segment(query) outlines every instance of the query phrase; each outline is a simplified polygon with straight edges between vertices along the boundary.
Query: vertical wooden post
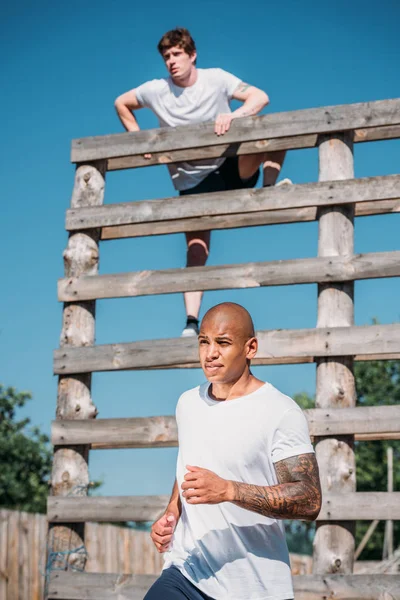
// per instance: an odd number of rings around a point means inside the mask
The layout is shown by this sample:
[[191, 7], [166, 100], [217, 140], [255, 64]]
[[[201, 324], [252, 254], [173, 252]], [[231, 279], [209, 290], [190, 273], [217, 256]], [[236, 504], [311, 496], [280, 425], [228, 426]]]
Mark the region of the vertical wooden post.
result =
[[[352, 573], [354, 557], [354, 540], [355, 522], [318, 522], [314, 543], [313, 570], [314, 574], [333, 573]], [[343, 493], [355, 491], [355, 462], [353, 448], [354, 436], [335, 438], [318, 438], [316, 445], [316, 453], [321, 473], [322, 492]], [[356, 396], [352, 357], [331, 357], [317, 360], [316, 406], [320, 408], [338, 408], [355, 406]], [[319, 235], [318, 256], [352, 255], [354, 248], [354, 205], [322, 208], [319, 212]], [[353, 157], [353, 132], [320, 136], [318, 141], [319, 153], [319, 180], [324, 181], [354, 178]], [[318, 327], [352, 326], [354, 322], [354, 282], [347, 282], [338, 284], [319, 284], [318, 289]]]
[[[393, 520], [387, 520], [385, 524], [384, 542], [383, 549], [383, 553], [382, 560], [388, 559], [392, 559], [394, 551], [393, 544]], [[388, 446], [387, 451], [387, 492], [393, 492], [393, 480], [394, 482], [393, 473], [393, 448]]]
[[[72, 447], [55, 447], [51, 483], [51, 494], [57, 496], [86, 496], [89, 484], [88, 458], [89, 450], [88, 446], [76, 446]], [[48, 541], [48, 555], [46, 575], [54, 568], [84, 570], [86, 561], [86, 552], [84, 546], [84, 523], [74, 524], [54, 524], [49, 528]], [[82, 419], [95, 418], [98, 412], [91, 398], [91, 372], [70, 376], [60, 376], [59, 380], [56, 419]], [[73, 277], [98, 274], [98, 247], [100, 229], [94, 229], [71, 233], [64, 255], [65, 277]], [[92, 346], [95, 341], [95, 301], [64, 304], [62, 329], [60, 346]], [[77, 166], [71, 206], [75, 208], [102, 205], [104, 197], [105, 163], [100, 161], [96, 163]]]

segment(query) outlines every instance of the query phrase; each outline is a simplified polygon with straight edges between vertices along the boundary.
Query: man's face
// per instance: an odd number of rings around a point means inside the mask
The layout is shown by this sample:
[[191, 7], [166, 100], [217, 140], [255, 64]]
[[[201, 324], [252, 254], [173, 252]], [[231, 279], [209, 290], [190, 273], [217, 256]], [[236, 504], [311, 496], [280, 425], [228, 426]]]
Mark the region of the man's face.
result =
[[192, 55], [187, 54], [182, 48], [176, 46], [168, 49], [164, 52], [163, 57], [167, 68], [172, 78], [178, 80], [183, 79], [190, 73], [196, 59], [196, 52]]
[[241, 330], [240, 326], [235, 325], [232, 319], [207, 319], [206, 323], [202, 324], [199, 336], [199, 353], [201, 365], [207, 379], [212, 383], [221, 384], [233, 383], [240, 378], [247, 366], [247, 360], [253, 358], [257, 349], [257, 342], [255, 338], [246, 339]]

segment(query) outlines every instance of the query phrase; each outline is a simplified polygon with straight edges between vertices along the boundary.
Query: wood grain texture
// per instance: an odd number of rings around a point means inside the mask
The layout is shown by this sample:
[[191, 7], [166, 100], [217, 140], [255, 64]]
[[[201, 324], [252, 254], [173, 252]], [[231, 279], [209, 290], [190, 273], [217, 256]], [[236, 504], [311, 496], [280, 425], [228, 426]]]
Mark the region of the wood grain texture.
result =
[[[47, 516], [49, 522], [83, 522], [87, 521], [104, 522], [137, 521], [154, 521], [165, 511], [170, 497], [166, 496], [123, 496], [101, 497], [84, 497], [80, 498], [68, 497], [48, 497]], [[350, 492], [341, 494], [329, 493], [324, 494], [322, 507], [318, 520], [327, 521], [347, 520], [400, 519], [400, 492]]]
[[235, 214], [244, 216], [253, 213], [327, 206], [376, 201], [400, 200], [400, 174], [376, 177], [355, 179], [344, 181], [325, 181], [316, 183], [289, 185], [267, 188], [245, 189], [186, 196], [182, 197], [176, 196], [155, 200], [147, 200], [76, 209], [70, 208], [66, 214], [66, 230], [71, 231], [97, 227], [105, 227], [156, 222], [167, 220], [179, 220], [193, 218], [226, 216]]
[[[317, 207], [307, 207], [298, 209], [289, 209], [278, 211], [264, 211], [252, 213], [181, 219], [107, 227], [103, 227], [101, 231], [101, 240], [105, 241], [115, 239], [120, 239], [194, 231], [228, 229], [299, 222], [308, 222], [315, 221], [317, 217]], [[382, 200], [378, 202], [363, 202], [355, 205], [355, 217], [361, 217], [382, 214], [400, 213], [400, 199], [395, 200]]]
[[[87, 420], [53, 421], [51, 429], [51, 440], [54, 445], [65, 445], [90, 444], [92, 449], [119, 448], [169, 447], [178, 445], [177, 427], [175, 417], [170, 416]], [[400, 406], [379, 406], [375, 407], [361, 407], [345, 409], [306, 409], [304, 413], [308, 421], [310, 436], [361, 434], [370, 436], [368, 439], [382, 439], [382, 435], [387, 439], [394, 439], [387, 436], [400, 434]]]
[[58, 283], [58, 299], [65, 302], [126, 297], [194, 291], [252, 288], [256, 287], [360, 280], [364, 279], [400, 276], [400, 251], [390, 252], [302, 259], [217, 266], [170, 269], [162, 271], [142, 271], [134, 273], [123, 273], [107, 275], [93, 275], [61, 279]]
[[264, 141], [272, 139], [349, 130], [400, 125], [400, 98], [371, 102], [315, 108], [236, 119], [227, 133], [219, 138], [215, 135], [213, 121], [173, 128], [161, 128], [142, 131], [76, 139], [72, 141], [71, 162], [80, 162], [151, 153], [167, 153], [172, 151], [230, 144], [238, 145], [244, 142]]
[[[123, 600], [142, 600], [145, 594], [157, 577], [150, 575], [99, 574], [59, 572], [52, 574], [49, 589], [49, 600]], [[328, 575], [324, 576], [302, 575], [293, 577], [293, 582], [296, 600], [325, 600], [330, 597], [339, 600], [400, 600], [400, 578], [396, 575], [362, 575]]]
[[[268, 151], [292, 150], [312, 148], [317, 145], [318, 134], [309, 134], [289, 137], [273, 138], [247, 142], [222, 144], [198, 148], [190, 148], [183, 150], [174, 150], [167, 152], [157, 152], [152, 154], [150, 159], [145, 159], [143, 155], [133, 155], [106, 159], [108, 171], [112, 171], [133, 168], [167, 164], [175, 162], [201, 159], [253, 154]], [[367, 129], [354, 129], [354, 143], [400, 138], [400, 125], [391, 125], [393, 126], [374, 127]]]
[[167, 506], [170, 496], [164, 495], [157, 496], [126, 496], [104, 497], [83, 497], [79, 498], [69, 497], [49, 497], [47, 505], [47, 517], [49, 522], [83, 522], [87, 521], [104, 522], [139, 521], [153, 521], [160, 517]]
[[[313, 547], [313, 574], [334, 573], [352, 573], [354, 560], [355, 540], [355, 522], [329, 524], [321, 522], [321, 518], [316, 530]], [[355, 406], [356, 402], [355, 380], [353, 370], [353, 356], [339, 350], [336, 356], [327, 356], [317, 360], [316, 387], [316, 408], [342, 408]], [[353, 493], [356, 489], [356, 468], [353, 448], [354, 436], [350, 435], [338, 441], [330, 437], [317, 439], [315, 447], [316, 455], [320, 470], [320, 476], [323, 495], [327, 493]], [[354, 251], [354, 204], [342, 204], [330, 207], [324, 206], [319, 208], [318, 218], [319, 222], [318, 256], [352, 256]], [[331, 328], [350, 327], [354, 324], [354, 283], [350, 280], [345, 282], [318, 283], [317, 328], [333, 327]], [[353, 140], [348, 131], [331, 135], [321, 135], [318, 141], [319, 153], [319, 180], [323, 182], [335, 180], [348, 180], [354, 178]]]
[[[51, 477], [51, 493], [54, 497], [68, 495], [86, 496], [89, 483], [88, 458], [88, 445], [69, 447], [55, 447]], [[72, 376], [61, 375], [59, 379], [56, 414], [57, 419], [80, 419], [95, 418], [97, 410], [91, 399], [91, 375], [80, 370]], [[99, 228], [74, 232], [70, 235], [64, 255], [65, 277], [78, 277], [82, 275], [92, 275], [98, 273], [98, 245], [100, 233]], [[47, 552], [58, 553], [52, 568], [74, 568], [83, 570], [86, 562], [86, 554], [78, 550], [84, 543], [84, 527], [79, 523], [73, 523], [69, 526], [62, 524], [50, 527], [48, 538]], [[80, 303], [64, 303], [62, 329], [60, 343], [61, 347], [77, 347], [95, 344], [95, 303], [91, 301]], [[102, 204], [104, 197], [104, 187], [105, 165], [101, 162], [79, 166], [76, 171], [71, 203], [73, 209]]]
[[[258, 332], [259, 348], [255, 364], [284, 364], [288, 362], [292, 364], [306, 362], [315, 357], [348, 356], [362, 354], [366, 357], [385, 358], [400, 353], [400, 323], [390, 325], [379, 325], [288, 330], [277, 330]], [[175, 338], [127, 343], [102, 345], [78, 348], [61, 348], [54, 352], [54, 370], [55, 374], [86, 372], [154, 368], [167, 368], [198, 367], [198, 351], [196, 339]]]

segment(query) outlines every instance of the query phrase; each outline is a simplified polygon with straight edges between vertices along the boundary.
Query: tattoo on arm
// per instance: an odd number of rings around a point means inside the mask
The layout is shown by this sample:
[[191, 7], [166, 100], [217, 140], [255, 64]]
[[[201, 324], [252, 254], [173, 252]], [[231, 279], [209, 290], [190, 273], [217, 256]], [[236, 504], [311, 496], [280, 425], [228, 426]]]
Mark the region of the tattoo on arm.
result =
[[242, 93], [248, 90], [248, 89], [252, 86], [248, 84], [243, 82], [244, 83], [239, 84], [237, 91]]
[[268, 517], [282, 519], [295, 519], [314, 520], [318, 515], [321, 505], [321, 493], [318, 466], [315, 455], [310, 453], [296, 456], [275, 463], [276, 472], [279, 483], [274, 486], [259, 486], [237, 482], [233, 482], [234, 497], [233, 502], [241, 507], [258, 513]]

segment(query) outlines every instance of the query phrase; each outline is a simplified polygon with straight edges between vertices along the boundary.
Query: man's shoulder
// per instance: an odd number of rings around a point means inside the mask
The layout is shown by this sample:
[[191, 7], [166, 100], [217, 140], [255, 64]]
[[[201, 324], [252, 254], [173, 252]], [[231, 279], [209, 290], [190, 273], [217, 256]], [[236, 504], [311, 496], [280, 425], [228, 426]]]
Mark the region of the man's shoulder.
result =
[[168, 79], [166, 78], [162, 78], [158, 79], [154, 79], [146, 81], [139, 85], [136, 89], [144, 89], [144, 88], [151, 91], [158, 92], [162, 91], [164, 88], [168, 86]]
[[204, 394], [205, 390], [206, 389], [208, 384], [201, 384], [187, 390], [182, 393], [179, 399], [179, 402], [189, 398], [197, 398]]
[[268, 400], [268, 405], [274, 409], [274, 412], [278, 412], [282, 415], [288, 410], [294, 409], [301, 410], [301, 409], [294, 399], [289, 396], [268, 382], [267, 381], [261, 389], [259, 390], [265, 395], [265, 399]]

